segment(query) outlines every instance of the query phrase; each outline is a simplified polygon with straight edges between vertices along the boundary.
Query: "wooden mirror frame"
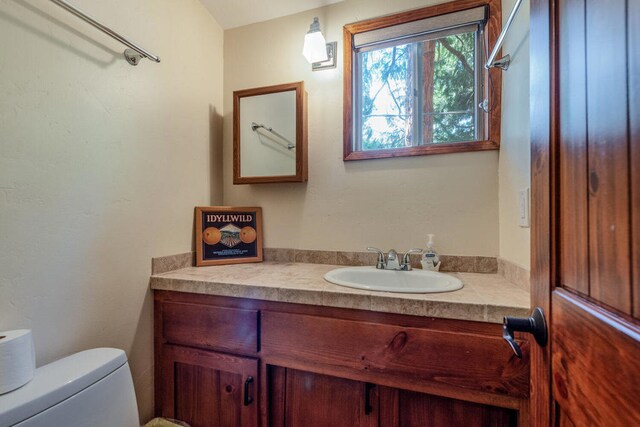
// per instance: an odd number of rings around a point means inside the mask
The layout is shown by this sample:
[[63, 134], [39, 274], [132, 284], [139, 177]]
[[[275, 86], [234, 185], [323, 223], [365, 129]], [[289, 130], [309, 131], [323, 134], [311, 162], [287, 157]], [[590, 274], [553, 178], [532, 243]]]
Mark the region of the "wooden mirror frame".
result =
[[[263, 87], [241, 90], [233, 92], [233, 185], [250, 184], [296, 182], [306, 182], [308, 178], [307, 137], [307, 95], [304, 89], [304, 81]], [[248, 177], [241, 177], [240, 122], [240, 98], [290, 91], [295, 91], [296, 95], [296, 175], [287, 175]]]

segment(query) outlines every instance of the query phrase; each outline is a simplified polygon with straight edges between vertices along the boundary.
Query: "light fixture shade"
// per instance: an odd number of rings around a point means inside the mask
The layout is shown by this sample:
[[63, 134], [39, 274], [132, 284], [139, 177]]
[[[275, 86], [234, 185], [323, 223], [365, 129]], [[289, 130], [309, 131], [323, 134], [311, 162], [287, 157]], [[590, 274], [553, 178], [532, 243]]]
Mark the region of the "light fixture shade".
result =
[[326, 40], [319, 29], [319, 22], [317, 17], [316, 17], [310, 27], [309, 31], [305, 36], [303, 51], [302, 53], [309, 63], [313, 63], [327, 61], [328, 59], [326, 44]]

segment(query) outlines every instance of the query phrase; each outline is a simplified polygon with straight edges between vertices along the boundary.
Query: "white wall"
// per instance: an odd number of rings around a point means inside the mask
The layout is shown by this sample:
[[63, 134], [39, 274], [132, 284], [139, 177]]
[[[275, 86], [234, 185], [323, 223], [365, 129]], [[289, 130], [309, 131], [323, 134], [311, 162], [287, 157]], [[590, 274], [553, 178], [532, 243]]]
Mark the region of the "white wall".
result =
[[[437, 246], [441, 252], [448, 254], [498, 256], [498, 155], [497, 151], [348, 162], [342, 161], [342, 27], [347, 23], [433, 4], [435, 1], [404, 0], [398, 1], [372, 0], [349, 0], [344, 2], [287, 17], [225, 31], [224, 118], [224, 203], [231, 205], [256, 205], [264, 207], [264, 244], [268, 247], [361, 251], [370, 246], [402, 250], [425, 246], [427, 233], [435, 233]], [[307, 184], [269, 184], [232, 186], [232, 94], [234, 90], [291, 82], [304, 80], [309, 99], [309, 180]], [[338, 65], [336, 69], [314, 72], [301, 54], [303, 39], [314, 16], [318, 16], [327, 41], [338, 40]]]
[[145, 60], [137, 67], [129, 66], [121, 55], [124, 47], [48, 1], [0, 1], [0, 330], [31, 328], [34, 332], [38, 366], [69, 353], [97, 346], [123, 347], [129, 356], [143, 420], [152, 416], [153, 359], [152, 354], [152, 301], [148, 286], [151, 257], [184, 252], [192, 248], [193, 206], [221, 202], [220, 180], [223, 31], [197, 0], [73, 0], [75, 4], [163, 58], [159, 65]]
[[[530, 135], [529, 112], [529, 2], [523, 2], [506, 38], [502, 50], [503, 54], [510, 53], [512, 61], [508, 70], [503, 73], [503, 88], [502, 121], [502, 136], [499, 165], [500, 253], [500, 257], [528, 269], [530, 268], [530, 228], [523, 228], [518, 225], [518, 190], [530, 187]], [[503, 22], [505, 22], [516, 0], [503, 0]]]

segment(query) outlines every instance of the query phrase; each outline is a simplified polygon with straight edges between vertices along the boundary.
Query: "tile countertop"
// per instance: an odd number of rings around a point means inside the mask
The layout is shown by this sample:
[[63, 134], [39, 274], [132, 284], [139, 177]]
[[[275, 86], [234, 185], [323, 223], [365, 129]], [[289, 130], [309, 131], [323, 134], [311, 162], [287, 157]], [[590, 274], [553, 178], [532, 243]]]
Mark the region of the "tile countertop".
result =
[[496, 274], [466, 273], [447, 273], [459, 278], [465, 284], [462, 289], [452, 292], [421, 294], [394, 293], [358, 290], [329, 283], [322, 278], [328, 271], [345, 266], [299, 263], [264, 262], [260, 263], [185, 268], [151, 276], [150, 285], [152, 289], [214, 295], [323, 306], [347, 308], [421, 316], [502, 323], [503, 316], [528, 317], [530, 310], [530, 297], [528, 292]]

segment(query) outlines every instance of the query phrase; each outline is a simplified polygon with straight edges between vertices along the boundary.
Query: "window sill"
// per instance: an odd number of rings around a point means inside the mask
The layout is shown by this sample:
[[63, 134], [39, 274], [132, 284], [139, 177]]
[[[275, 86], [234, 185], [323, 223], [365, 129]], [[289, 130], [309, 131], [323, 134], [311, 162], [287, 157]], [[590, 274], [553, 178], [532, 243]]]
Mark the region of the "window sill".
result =
[[493, 150], [498, 150], [500, 146], [499, 142], [489, 141], [479, 141], [477, 142], [469, 142], [442, 144], [423, 146], [408, 147], [392, 149], [359, 151], [347, 151], [346, 146], [343, 160], [348, 161], [411, 156], [445, 154], [467, 152]]

